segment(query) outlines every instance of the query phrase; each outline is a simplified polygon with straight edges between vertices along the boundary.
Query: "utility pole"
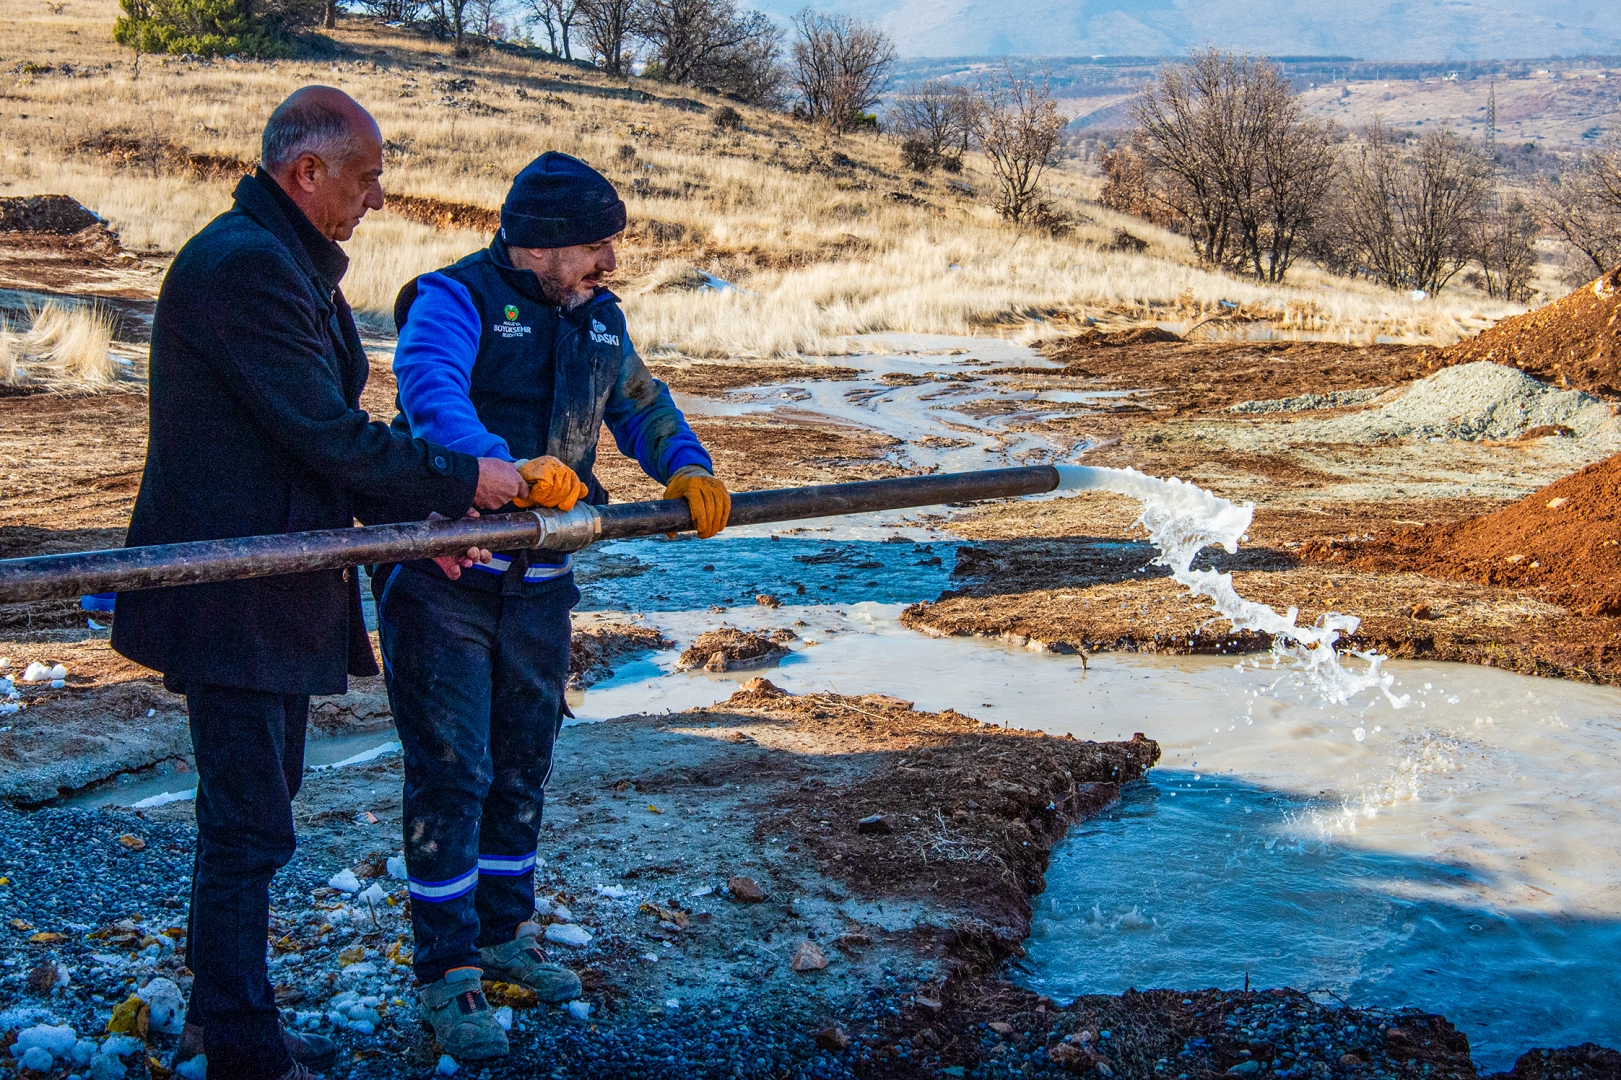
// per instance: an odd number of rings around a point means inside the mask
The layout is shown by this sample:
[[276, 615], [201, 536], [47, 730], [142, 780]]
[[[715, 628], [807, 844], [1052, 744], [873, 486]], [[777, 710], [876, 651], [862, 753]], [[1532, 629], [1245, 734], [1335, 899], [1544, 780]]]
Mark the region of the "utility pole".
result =
[[1487, 110], [1487, 128], [1485, 146], [1487, 157], [1495, 163], [1495, 139], [1497, 123], [1495, 93], [1495, 76], [1489, 82], [1489, 92]]

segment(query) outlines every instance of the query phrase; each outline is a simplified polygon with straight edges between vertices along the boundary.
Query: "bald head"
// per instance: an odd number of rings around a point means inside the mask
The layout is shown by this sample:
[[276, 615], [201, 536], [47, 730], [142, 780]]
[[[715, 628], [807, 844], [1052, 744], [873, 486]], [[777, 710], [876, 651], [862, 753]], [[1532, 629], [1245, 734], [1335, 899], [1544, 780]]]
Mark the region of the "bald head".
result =
[[263, 131], [261, 164], [320, 231], [331, 240], [348, 240], [367, 210], [382, 208], [382, 138], [376, 121], [349, 95], [333, 87], [306, 86], [293, 93], [273, 112]]

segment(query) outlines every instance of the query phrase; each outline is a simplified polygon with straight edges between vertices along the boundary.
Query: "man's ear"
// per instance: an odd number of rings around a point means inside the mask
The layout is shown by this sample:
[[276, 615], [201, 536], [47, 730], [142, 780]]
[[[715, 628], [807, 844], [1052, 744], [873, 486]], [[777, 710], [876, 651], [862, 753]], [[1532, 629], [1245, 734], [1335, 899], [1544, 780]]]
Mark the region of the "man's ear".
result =
[[291, 168], [292, 179], [299, 189], [308, 194], [314, 193], [318, 176], [325, 170], [324, 164], [317, 155], [306, 153], [297, 158]]

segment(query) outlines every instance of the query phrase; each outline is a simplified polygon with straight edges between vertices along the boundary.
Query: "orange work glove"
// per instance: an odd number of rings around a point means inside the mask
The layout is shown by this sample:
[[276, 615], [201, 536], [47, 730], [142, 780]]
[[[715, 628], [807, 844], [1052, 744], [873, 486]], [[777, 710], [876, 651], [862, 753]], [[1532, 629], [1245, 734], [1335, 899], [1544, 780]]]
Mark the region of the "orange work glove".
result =
[[712, 537], [724, 529], [729, 517], [731, 501], [725, 485], [701, 466], [686, 466], [676, 472], [669, 482], [663, 497], [667, 499], [685, 498], [698, 535], [702, 540]]
[[555, 457], [541, 456], [519, 463], [519, 475], [530, 484], [528, 496], [514, 498], [514, 505], [525, 508], [539, 506], [569, 511], [579, 499], [587, 495], [588, 488], [569, 467]]

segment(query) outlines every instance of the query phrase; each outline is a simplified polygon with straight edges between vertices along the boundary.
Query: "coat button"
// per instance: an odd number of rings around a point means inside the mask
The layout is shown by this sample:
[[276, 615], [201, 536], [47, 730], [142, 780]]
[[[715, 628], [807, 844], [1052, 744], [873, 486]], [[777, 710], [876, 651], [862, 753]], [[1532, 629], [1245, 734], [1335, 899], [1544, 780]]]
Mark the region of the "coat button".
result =
[[436, 456], [433, 460], [433, 464], [436, 469], [444, 470], [447, 466], [447, 460], [442, 456]]
[[346, 568], [342, 572], [342, 580], [346, 582], [350, 581], [350, 570]]

